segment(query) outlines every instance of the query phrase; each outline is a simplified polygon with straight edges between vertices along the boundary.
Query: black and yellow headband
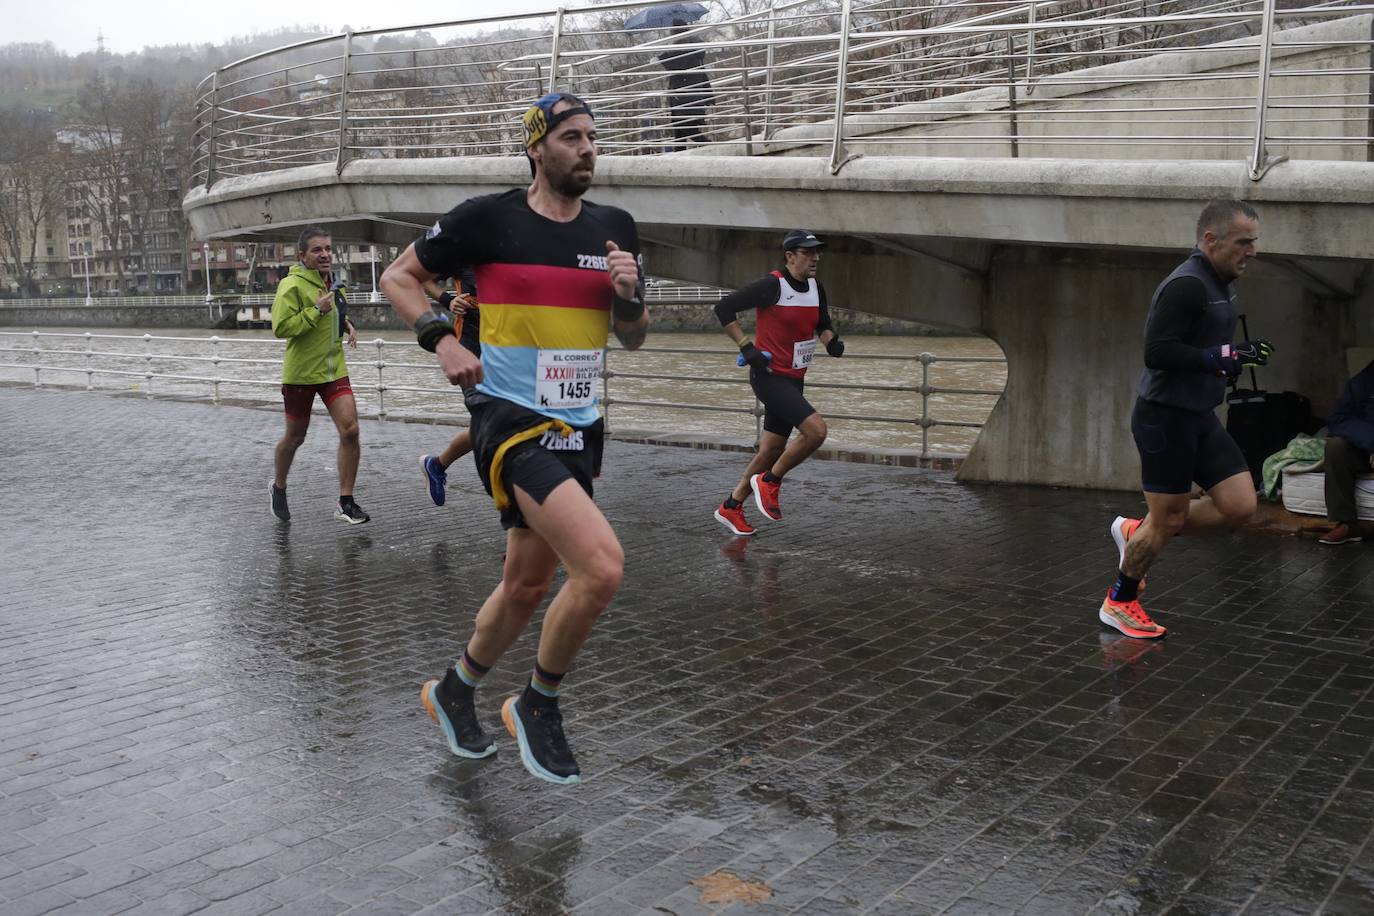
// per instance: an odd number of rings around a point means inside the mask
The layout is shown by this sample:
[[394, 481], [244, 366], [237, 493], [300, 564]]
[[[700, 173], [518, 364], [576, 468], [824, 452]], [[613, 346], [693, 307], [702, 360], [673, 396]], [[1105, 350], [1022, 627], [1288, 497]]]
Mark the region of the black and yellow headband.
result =
[[[522, 116], [525, 149], [529, 149], [565, 120], [580, 115], [594, 116], [585, 102], [575, 96], [560, 92], [551, 92], [538, 99]], [[554, 114], [552, 109], [561, 101], [568, 101], [572, 106]]]

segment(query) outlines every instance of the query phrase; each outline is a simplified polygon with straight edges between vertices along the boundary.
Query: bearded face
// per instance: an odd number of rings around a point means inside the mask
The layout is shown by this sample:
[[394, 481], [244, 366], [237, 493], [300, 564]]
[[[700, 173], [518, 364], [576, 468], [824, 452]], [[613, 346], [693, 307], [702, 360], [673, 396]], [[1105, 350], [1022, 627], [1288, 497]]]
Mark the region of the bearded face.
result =
[[577, 115], [561, 123], [538, 144], [539, 162], [545, 179], [552, 190], [564, 197], [577, 198], [583, 195], [590, 185], [594, 174], [597, 153], [595, 123], [589, 115]]

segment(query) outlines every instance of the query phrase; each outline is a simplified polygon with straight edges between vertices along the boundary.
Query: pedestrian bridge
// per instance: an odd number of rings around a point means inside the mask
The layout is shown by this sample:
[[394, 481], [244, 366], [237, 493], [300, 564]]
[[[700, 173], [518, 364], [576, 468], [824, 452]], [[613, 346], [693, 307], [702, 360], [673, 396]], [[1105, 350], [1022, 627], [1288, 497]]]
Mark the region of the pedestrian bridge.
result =
[[[1030, 2], [992, 13], [974, 3], [917, 9], [909, 4], [843, 2], [840, 8], [802, 1], [723, 21], [704, 20], [681, 33], [625, 33], [614, 26], [640, 4], [352, 33], [269, 52], [222, 68], [201, 86], [196, 186], [184, 205], [202, 237], [290, 238], [306, 223], [327, 222], [342, 239], [403, 245], [457, 201], [528, 181], [518, 139], [518, 114], [549, 84], [585, 95], [597, 112], [603, 152], [593, 199], [626, 207], [638, 219], [653, 274], [721, 286], [736, 285], [775, 265], [780, 231], [806, 225], [832, 242], [822, 273], [837, 305], [988, 334], [1010, 361], [1007, 390], [962, 472], [965, 478], [1090, 486], [1133, 487], [1136, 463], [1125, 422], [1140, 361], [1140, 329], [1153, 287], [1188, 248], [1202, 201], [1223, 194], [1250, 200], [1261, 210], [1265, 259], [1239, 289], [1254, 332], [1273, 338], [1280, 350], [1263, 386], [1302, 390], [1320, 406], [1339, 392], [1346, 347], [1374, 343], [1366, 272], [1371, 261], [1371, 23], [1368, 6], [1338, 3], [1279, 10], [1276, 3], [1205, 2], [1177, 15], [1140, 15], [1140, 4], [1117, 4], [1088, 15], [1069, 2]], [[701, 51], [712, 92], [703, 141], [676, 153], [683, 114], [665, 85], [665, 52]]]

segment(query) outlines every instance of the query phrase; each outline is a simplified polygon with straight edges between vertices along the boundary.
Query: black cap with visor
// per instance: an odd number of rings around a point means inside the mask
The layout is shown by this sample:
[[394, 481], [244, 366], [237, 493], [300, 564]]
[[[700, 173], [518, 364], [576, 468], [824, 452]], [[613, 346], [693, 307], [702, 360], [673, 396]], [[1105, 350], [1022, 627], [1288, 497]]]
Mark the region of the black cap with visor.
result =
[[794, 229], [785, 234], [782, 247], [784, 251], [791, 251], [799, 249], [825, 248], [825, 243], [809, 230], [801, 229]]

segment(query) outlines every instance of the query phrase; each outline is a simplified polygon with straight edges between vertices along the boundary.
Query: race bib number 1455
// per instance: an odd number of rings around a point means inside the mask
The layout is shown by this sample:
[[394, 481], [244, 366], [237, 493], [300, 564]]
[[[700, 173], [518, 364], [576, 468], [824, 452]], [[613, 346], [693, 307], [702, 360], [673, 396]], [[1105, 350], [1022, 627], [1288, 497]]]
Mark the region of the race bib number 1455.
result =
[[537, 358], [536, 401], [539, 408], [580, 408], [595, 404], [601, 374], [603, 350], [546, 350], [540, 349]]

